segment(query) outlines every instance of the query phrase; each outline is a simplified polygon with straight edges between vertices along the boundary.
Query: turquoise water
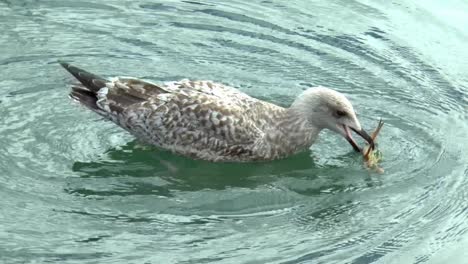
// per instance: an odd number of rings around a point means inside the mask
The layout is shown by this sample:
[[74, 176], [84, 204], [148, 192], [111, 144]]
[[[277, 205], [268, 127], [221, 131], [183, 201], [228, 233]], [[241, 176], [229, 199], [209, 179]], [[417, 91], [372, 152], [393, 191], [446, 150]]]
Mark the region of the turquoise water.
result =
[[[0, 121], [0, 263], [11, 263], [467, 263], [468, 255], [468, 113], [468, 3], [464, 1], [351, 1], [347, 0], [317, 1], [116, 1], [0, 0]], [[281, 161], [257, 164], [214, 164], [186, 159], [140, 144], [121, 129], [71, 102], [66, 96], [72, 79], [56, 62], [59, 58], [106, 76], [121, 75], [140, 77], [160, 82], [184, 78], [216, 80], [232, 85], [253, 96], [287, 106], [306, 86], [321, 85], [332, 87], [344, 93], [352, 100], [364, 126], [372, 130], [380, 117], [386, 122], [379, 140], [384, 157], [384, 175], [369, 174], [345, 140], [328, 132], [323, 133], [310, 152]]]

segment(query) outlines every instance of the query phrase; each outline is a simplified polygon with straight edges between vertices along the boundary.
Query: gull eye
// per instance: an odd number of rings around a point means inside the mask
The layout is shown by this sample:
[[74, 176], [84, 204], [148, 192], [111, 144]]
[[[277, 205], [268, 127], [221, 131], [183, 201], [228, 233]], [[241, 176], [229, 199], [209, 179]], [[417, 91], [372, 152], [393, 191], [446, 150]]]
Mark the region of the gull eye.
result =
[[346, 112], [345, 111], [337, 110], [335, 114], [336, 114], [337, 117], [342, 117], [346, 116]]

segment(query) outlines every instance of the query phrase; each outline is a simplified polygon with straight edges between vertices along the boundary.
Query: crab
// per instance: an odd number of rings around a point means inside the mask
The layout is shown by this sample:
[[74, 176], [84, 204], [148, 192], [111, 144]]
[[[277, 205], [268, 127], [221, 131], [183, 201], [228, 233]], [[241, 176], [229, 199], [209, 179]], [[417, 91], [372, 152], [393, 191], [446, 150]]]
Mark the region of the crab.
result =
[[[371, 148], [369, 144], [368, 145], [367, 143], [362, 152], [365, 166], [370, 170], [382, 174], [385, 170], [378, 165], [382, 161], [383, 157], [383, 156], [381, 151], [375, 148]], [[371, 133], [370, 137], [371, 137], [374, 142], [384, 124], [383, 120], [379, 120], [379, 122], [375, 130]]]

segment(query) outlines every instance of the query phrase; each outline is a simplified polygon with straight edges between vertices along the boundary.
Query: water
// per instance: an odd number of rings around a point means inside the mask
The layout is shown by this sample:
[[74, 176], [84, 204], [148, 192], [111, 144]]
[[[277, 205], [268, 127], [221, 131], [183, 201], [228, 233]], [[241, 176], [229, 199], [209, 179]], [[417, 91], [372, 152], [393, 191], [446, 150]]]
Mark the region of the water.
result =
[[[377, 1], [208, 1], [71, 1], [1, 0], [0, 73], [0, 195], [0, 263], [369, 263], [467, 263], [468, 231], [468, 114], [468, 51], [468, 4], [464, 1]], [[352, 100], [365, 128], [374, 128], [380, 116], [386, 123], [379, 140], [384, 156], [385, 175], [367, 173], [358, 157], [344, 139], [325, 132], [310, 152], [281, 161], [259, 164], [214, 164], [181, 158], [138, 143], [124, 131], [71, 102], [66, 96], [71, 78], [55, 61], [63, 59], [100, 74], [143, 77], [158, 82], [187, 78], [216, 80], [235, 86], [254, 96], [284, 105], [288, 105], [302, 89], [314, 85], [330, 86], [345, 93]]]

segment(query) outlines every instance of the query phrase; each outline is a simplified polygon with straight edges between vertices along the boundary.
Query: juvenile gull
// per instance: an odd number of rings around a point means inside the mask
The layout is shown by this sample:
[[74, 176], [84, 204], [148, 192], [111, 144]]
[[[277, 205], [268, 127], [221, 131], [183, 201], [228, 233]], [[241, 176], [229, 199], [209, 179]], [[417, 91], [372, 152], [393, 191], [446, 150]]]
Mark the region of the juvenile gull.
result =
[[139, 139], [175, 153], [193, 158], [214, 161], [244, 162], [272, 160], [286, 157], [309, 149], [322, 129], [329, 129], [345, 137], [356, 151], [361, 151], [351, 135], [351, 129], [373, 146], [373, 141], [361, 127], [352, 105], [344, 95], [331, 89], [323, 87], [310, 88], [301, 93], [288, 109], [252, 97], [234, 88], [209, 81], [197, 81], [183, 80], [160, 85], [133, 78], [119, 78], [105, 79], [64, 62], [59, 63], [82, 84], [73, 86], [70, 97], [102, 116], [116, 123]]

